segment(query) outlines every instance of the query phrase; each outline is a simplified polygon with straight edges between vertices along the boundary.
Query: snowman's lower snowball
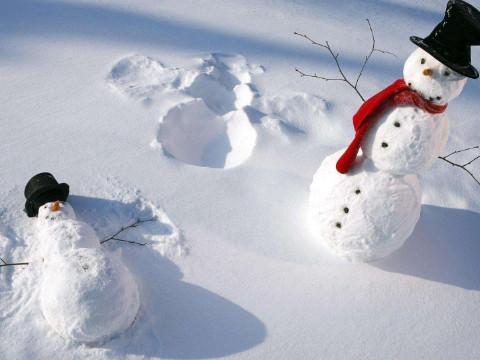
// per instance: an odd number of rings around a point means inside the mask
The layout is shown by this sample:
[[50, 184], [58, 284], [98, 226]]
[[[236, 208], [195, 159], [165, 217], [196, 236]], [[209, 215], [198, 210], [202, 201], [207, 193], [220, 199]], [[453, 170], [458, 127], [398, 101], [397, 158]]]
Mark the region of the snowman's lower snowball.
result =
[[75, 248], [67, 251], [60, 256], [51, 257], [46, 265], [41, 288], [41, 308], [45, 318], [55, 331], [65, 338], [78, 342], [91, 343], [100, 343], [125, 330], [133, 323], [139, 308], [140, 301], [136, 284], [129, 271], [116, 256], [105, 254], [101, 248]]
[[321, 243], [334, 254], [342, 258], [352, 261], [371, 261], [388, 255], [400, 247], [411, 234], [419, 218], [421, 203], [421, 191], [417, 175], [398, 176], [377, 170], [370, 160], [362, 157], [358, 158], [356, 166], [346, 175], [336, 172], [335, 164], [342, 152], [338, 152], [329, 156], [324, 160], [314, 176], [310, 190], [309, 213], [312, 230]]

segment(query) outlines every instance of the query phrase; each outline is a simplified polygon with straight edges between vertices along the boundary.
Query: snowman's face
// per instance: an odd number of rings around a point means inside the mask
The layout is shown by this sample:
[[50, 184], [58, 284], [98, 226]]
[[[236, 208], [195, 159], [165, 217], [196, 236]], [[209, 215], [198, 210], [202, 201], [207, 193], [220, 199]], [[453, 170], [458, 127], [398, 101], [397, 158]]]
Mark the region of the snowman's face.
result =
[[415, 91], [424, 98], [438, 104], [445, 104], [458, 96], [461, 92], [467, 80], [465, 76], [459, 74], [437, 60], [421, 48], [418, 48], [409, 56], [405, 63], [403, 72], [405, 81], [410, 88]]
[[60, 220], [75, 219], [76, 217], [75, 213], [71, 205], [66, 202], [57, 201], [53, 202], [50, 202], [43, 205], [39, 208], [38, 215], [38, 222], [44, 224], [50, 224]]

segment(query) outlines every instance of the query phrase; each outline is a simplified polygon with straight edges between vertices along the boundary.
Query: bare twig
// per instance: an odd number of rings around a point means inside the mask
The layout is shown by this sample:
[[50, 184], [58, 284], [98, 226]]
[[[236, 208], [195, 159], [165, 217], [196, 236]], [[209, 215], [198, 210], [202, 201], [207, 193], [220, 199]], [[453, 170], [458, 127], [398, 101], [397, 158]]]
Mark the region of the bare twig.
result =
[[0, 267], [15, 266], [22, 266], [30, 264], [27, 262], [12, 263], [8, 263], [2, 258], [0, 258], [1, 263], [0, 266]]
[[447, 158], [453, 155], [464, 152], [469, 151], [475, 149], [480, 149], [480, 146], [472, 146], [474, 147], [465, 148], [467, 149], [458, 150], [454, 151], [449, 154], [443, 157], [446, 158]]
[[480, 185], [480, 180], [476, 178], [476, 177], [467, 167], [477, 160], [480, 159], [480, 155], [475, 156], [474, 158], [467, 162], [463, 164], [460, 164], [453, 161], [448, 158], [456, 154], [472, 150], [480, 149], [480, 146], [474, 146], [468, 148], [454, 151], [444, 156], [439, 156], [439, 159], [443, 160], [449, 164], [455, 167], [457, 167], [468, 173], [471, 178], [479, 185]]
[[151, 222], [156, 220], [156, 216], [148, 219], [138, 219], [133, 223], [131, 225], [125, 226], [109, 237], [106, 238], [99, 242], [102, 244], [112, 240], [122, 242], [143, 246], [148, 244], [144, 243], [133, 241], [123, 239], [116, 237], [120, 234], [130, 228], [135, 228], [146, 222]]
[[327, 40], [325, 44], [317, 42], [307, 35], [296, 32], [293, 34], [308, 40], [311, 44], [327, 49], [334, 60], [335, 63], [340, 76], [339, 78], [331, 78], [317, 75], [316, 73], [312, 74], [305, 73], [297, 68], [295, 70], [302, 77], [310, 77], [320, 79], [326, 81], [342, 81], [352, 88], [361, 99], [363, 102], [365, 99], [358, 89], [359, 80], [363, 74], [367, 64], [374, 52], [379, 52], [383, 54], [388, 54], [393, 56], [397, 56], [390, 52], [376, 48], [376, 42], [373, 30], [369, 19], [366, 19], [369, 27], [372, 39], [372, 44], [371, 49], [369, 53], [365, 58], [360, 70], [354, 82], [349, 79], [345, 74], [339, 62], [339, 53], [335, 53]]

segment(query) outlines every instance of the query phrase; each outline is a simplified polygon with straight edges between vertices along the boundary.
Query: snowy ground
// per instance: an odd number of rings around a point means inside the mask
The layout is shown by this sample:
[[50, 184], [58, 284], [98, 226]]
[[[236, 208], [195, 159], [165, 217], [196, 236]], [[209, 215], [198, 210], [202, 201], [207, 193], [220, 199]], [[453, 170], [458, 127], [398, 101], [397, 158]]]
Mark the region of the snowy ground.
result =
[[[354, 0], [182, 1], [6, 0], [0, 9], [0, 164], [0, 255], [12, 261], [33, 261], [27, 268], [0, 268], [0, 359], [238, 358], [243, 359], [474, 359], [480, 358], [480, 290], [479, 187], [465, 173], [438, 161], [424, 177], [424, 204], [419, 225], [404, 247], [388, 258], [369, 264], [346, 264], [336, 260], [316, 245], [305, 224], [308, 189], [312, 176], [325, 156], [347, 145], [352, 135], [351, 116], [361, 102], [354, 92], [341, 83], [299, 78], [294, 68], [335, 76], [335, 66], [326, 52], [293, 36], [294, 31], [304, 32], [321, 41], [328, 40], [340, 53], [340, 61], [349, 74], [355, 75], [371, 44], [365, 17], [372, 21], [379, 48], [395, 52], [397, 58], [376, 54], [361, 81], [360, 90], [368, 97], [401, 75], [403, 61], [415, 47], [407, 40], [410, 35], [426, 36], [443, 15], [445, 1]], [[138, 282], [142, 298], [141, 315], [127, 333], [97, 348], [66, 342], [47, 327], [39, 310], [37, 283], [42, 264], [35, 261], [36, 239], [32, 220], [22, 214], [24, 183], [39, 171], [51, 171], [59, 180], [70, 183], [72, 206], [103, 238], [137, 217], [156, 214], [160, 220], [129, 232], [128, 237], [151, 242], [144, 247], [115, 243], [106, 246], [106, 251], [119, 251]], [[478, 144], [479, 81], [470, 81], [461, 96], [448, 108], [452, 131], [446, 151]], [[480, 67], [480, 53], [475, 49], [472, 62]], [[480, 175], [479, 163], [471, 168]]]

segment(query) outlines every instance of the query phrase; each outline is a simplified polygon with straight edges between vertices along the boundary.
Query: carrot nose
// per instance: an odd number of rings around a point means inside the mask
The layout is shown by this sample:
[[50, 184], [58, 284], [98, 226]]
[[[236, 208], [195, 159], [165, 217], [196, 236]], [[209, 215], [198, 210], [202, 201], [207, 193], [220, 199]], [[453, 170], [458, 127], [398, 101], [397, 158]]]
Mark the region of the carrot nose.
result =
[[427, 76], [431, 76], [433, 73], [433, 71], [429, 68], [423, 70], [423, 75]]
[[51, 211], [59, 211], [60, 209], [60, 203], [59, 201], [55, 201], [52, 205], [51, 207]]

